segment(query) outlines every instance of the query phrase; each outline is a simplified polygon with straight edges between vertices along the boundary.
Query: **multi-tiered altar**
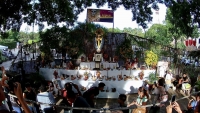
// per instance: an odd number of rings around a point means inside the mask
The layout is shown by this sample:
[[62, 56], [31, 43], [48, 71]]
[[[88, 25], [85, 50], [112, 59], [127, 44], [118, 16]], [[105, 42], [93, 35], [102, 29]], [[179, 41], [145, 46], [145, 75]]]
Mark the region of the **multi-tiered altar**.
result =
[[[150, 73], [154, 73], [156, 71], [154, 70], [119, 70], [115, 69], [105, 70], [73, 70], [59, 69], [55, 69], [41, 68], [40, 70], [40, 74], [44, 76], [46, 80], [50, 81], [54, 78], [54, 74], [55, 70], [57, 72], [60, 79], [60, 84], [62, 88], [66, 82], [72, 82], [78, 85], [81, 91], [85, 91], [86, 90], [92, 86], [98, 86], [96, 85], [100, 82], [104, 82], [106, 84], [105, 91], [100, 93], [99, 98], [118, 98], [119, 93], [120, 94], [137, 93], [138, 88], [142, 86], [144, 81], [147, 80]], [[139, 76], [140, 72], [141, 73], [145, 74], [144, 75], [142, 80]], [[100, 74], [100, 76], [97, 75]]]
[[65, 83], [70, 82], [77, 84], [82, 92], [86, 91], [88, 89], [93, 86], [97, 86], [99, 82], [103, 82], [107, 85], [104, 88], [104, 92], [100, 92], [100, 93], [97, 98], [118, 98], [119, 94], [137, 93], [138, 88], [142, 86], [143, 85], [145, 80], [148, 80], [149, 74], [154, 73], [155, 73], [155, 70], [146, 70], [138, 68], [125, 68], [122, 66], [119, 67], [118, 61], [114, 58], [111, 59], [111, 56], [107, 61], [103, 59], [103, 55], [102, 55], [101, 51], [104, 41], [102, 32], [96, 32], [96, 36], [95, 41], [96, 52], [94, 54], [92, 62], [88, 60], [88, 57], [84, 58], [87, 60], [80, 62], [79, 66], [72, 70], [68, 68], [62, 67], [61, 69], [60, 67], [54, 68], [40, 68], [40, 74], [45, 77], [46, 81], [47, 80], [51, 82], [55, 75], [59, 78], [58, 83], [61, 87], [62, 88], [63, 88]]

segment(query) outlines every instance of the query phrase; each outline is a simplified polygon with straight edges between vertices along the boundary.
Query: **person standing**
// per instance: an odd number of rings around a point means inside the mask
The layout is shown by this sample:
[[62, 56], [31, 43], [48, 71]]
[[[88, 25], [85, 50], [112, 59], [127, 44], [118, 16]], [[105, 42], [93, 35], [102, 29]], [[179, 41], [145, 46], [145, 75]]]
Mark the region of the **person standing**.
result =
[[54, 88], [54, 90], [53, 95], [56, 96], [62, 95], [61, 94], [61, 80], [59, 76], [58, 77], [58, 72], [55, 70], [53, 74], [54, 76], [54, 78], [52, 80]]
[[171, 73], [171, 70], [170, 70], [168, 71], [167, 72], [167, 73], [165, 77], [165, 79], [166, 87], [165, 85], [166, 91], [168, 91], [168, 90], [172, 85], [171, 80], [172, 82], [173, 77]]
[[53, 113], [53, 111], [54, 111], [52, 106], [48, 105], [46, 105], [47, 104], [55, 104], [55, 100], [53, 94], [48, 92], [47, 93], [47, 88], [44, 86], [40, 86], [39, 90], [40, 92], [37, 96], [37, 101], [41, 103], [45, 103], [45, 104], [44, 106], [44, 104], [40, 104], [41, 109], [43, 113]]
[[90, 106], [94, 108], [94, 101], [95, 95], [96, 97], [99, 93], [99, 91], [103, 91], [105, 84], [101, 82], [101, 83], [98, 84], [98, 87], [92, 87], [85, 92], [84, 91], [83, 96], [86, 100]]
[[[23, 93], [23, 98], [29, 100], [36, 101], [36, 94], [34, 90], [32, 88], [30, 83], [26, 83], [25, 86], [25, 91]], [[28, 101], [27, 100], [27, 104], [29, 108], [33, 113], [37, 113], [36, 107], [37, 107], [35, 104]]]

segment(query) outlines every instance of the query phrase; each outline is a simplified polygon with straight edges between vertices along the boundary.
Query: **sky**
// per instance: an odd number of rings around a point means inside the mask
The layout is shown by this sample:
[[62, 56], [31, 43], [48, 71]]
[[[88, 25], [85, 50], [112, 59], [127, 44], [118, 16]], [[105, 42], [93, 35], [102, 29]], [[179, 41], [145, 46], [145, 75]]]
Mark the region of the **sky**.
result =
[[[122, 6], [120, 6], [114, 13], [114, 28], [118, 28], [122, 30], [123, 29], [128, 27], [135, 28], [142, 28], [140, 25], [139, 27], [135, 21], [132, 21], [132, 14], [131, 10], [124, 10], [126, 9]], [[160, 7], [159, 14], [156, 14], [156, 11], [152, 9], [153, 15], [152, 14], [153, 19], [151, 23], [148, 24], [149, 27], [149, 29], [152, 24], [158, 23], [162, 24], [165, 19], [166, 11], [166, 6], [162, 4], [159, 4], [159, 9]], [[86, 8], [82, 13], [79, 14], [77, 22], [85, 22], [86, 18], [87, 10]], [[33, 32], [33, 27], [26, 25], [28, 24], [23, 24], [20, 30], [21, 31]], [[113, 28], [113, 23], [108, 23], [98, 22], [94, 22], [101, 25], [107, 28]], [[100, 7], [99, 9], [107, 9], [107, 10], [109, 9], [106, 4], [104, 7]], [[36, 25], [34, 28], [34, 32], [38, 32], [38, 28]], [[45, 27], [44, 29], [50, 28], [50, 26], [46, 26], [48, 25], [45, 22]], [[92, 7], [87, 7], [90, 8], [98, 8], [94, 5], [90, 6]]]

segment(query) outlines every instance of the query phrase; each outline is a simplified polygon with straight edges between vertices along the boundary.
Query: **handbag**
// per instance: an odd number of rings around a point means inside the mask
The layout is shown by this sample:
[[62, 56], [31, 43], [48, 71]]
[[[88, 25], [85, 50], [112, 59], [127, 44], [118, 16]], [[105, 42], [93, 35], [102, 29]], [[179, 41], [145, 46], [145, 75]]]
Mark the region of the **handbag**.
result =
[[133, 113], [146, 113], [146, 108], [135, 108], [137, 109], [133, 109], [132, 112]]

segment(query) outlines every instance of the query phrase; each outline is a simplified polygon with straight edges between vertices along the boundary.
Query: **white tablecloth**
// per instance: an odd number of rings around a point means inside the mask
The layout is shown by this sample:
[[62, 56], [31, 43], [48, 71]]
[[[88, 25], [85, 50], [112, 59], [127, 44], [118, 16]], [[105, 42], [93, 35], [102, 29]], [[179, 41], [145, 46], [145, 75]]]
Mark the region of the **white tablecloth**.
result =
[[[94, 70], [70, 70], [60, 69], [56, 69], [40, 68], [40, 74], [45, 77], [46, 80], [51, 81], [53, 78], [53, 72], [56, 70], [58, 73], [58, 75], [67, 74], [65, 75], [70, 75], [70, 77], [67, 78], [63, 80], [61, 80], [61, 82], [62, 88], [66, 82], [72, 82], [76, 84], [80, 87], [86, 87], [86, 89], [88, 89], [93, 86], [98, 86], [98, 83], [103, 82], [107, 85], [104, 88], [104, 90], [109, 90], [109, 92], [101, 92], [98, 97], [101, 98], [118, 98], [119, 93], [120, 94], [137, 93], [138, 88], [142, 86], [143, 82], [143, 80], [139, 80], [129, 79], [125, 81], [123, 80], [118, 81], [118, 79], [114, 80], [106, 81], [108, 80], [103, 79], [102, 81], [93, 81], [92, 78], [93, 75], [96, 75], [96, 71]], [[101, 76], [105, 76], [104, 78], [107, 76], [110, 77], [116, 77], [116, 79], [118, 75], [123, 75], [121, 76], [127, 75], [125, 76], [130, 76], [134, 77], [139, 75], [137, 74], [141, 72], [141, 70], [107, 70], [109, 71], [103, 70], [103, 71], [99, 71], [101, 72]], [[77, 75], [84, 75], [85, 71], [89, 73], [89, 78], [86, 82], [83, 78], [85, 77], [83, 77], [80, 79], [71, 80], [71, 76], [72, 75], [75, 77], [77, 77]], [[148, 77], [150, 73], [154, 73], [156, 71], [154, 70], [144, 70], [144, 78], [146, 78]], [[116, 88], [116, 92], [111, 92], [112, 87], [113, 88]]]
[[[81, 68], [88, 68], [92, 69], [95, 68], [95, 62], [81, 62], [80, 65]], [[111, 63], [107, 62], [102, 62], [104, 68], [106, 68], [111, 67], [109, 68], [119, 67], [118, 63], [112, 62]]]

